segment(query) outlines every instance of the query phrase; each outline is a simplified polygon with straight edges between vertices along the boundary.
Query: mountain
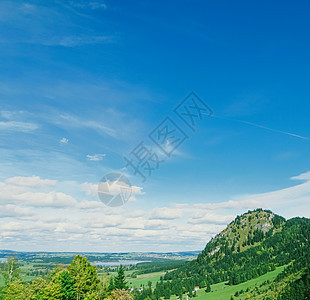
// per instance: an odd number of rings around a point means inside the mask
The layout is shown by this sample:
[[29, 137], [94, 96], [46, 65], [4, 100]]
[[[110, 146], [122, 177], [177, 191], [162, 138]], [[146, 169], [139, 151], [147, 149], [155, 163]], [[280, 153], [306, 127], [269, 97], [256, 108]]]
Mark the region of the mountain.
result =
[[[285, 270], [277, 278], [277, 283], [272, 287], [274, 291], [273, 295], [274, 299], [310, 299], [309, 286], [310, 236], [310, 220], [306, 218], [295, 218], [287, 220], [279, 216], [268, 210], [257, 209], [246, 213], [238, 217], [232, 222], [220, 233], [208, 242], [204, 250], [198, 256], [196, 260], [186, 263], [185, 265], [174, 271], [167, 273], [164, 278], [166, 280], [181, 280], [185, 282], [190, 280], [200, 287], [207, 287], [212, 284], [226, 281], [230, 285], [237, 285], [241, 283], [260, 276], [281, 266], [286, 266]], [[294, 293], [297, 285], [298, 290], [304, 290], [299, 293], [308, 294], [307, 298], [300, 298], [296, 298], [290, 294]], [[289, 294], [291, 298], [284, 298]]]

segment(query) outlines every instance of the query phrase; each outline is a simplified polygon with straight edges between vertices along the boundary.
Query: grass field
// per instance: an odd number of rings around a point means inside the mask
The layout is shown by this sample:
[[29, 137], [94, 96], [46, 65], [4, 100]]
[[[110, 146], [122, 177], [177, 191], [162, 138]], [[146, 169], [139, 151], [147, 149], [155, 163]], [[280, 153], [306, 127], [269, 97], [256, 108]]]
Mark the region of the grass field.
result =
[[150, 280], [152, 282], [152, 286], [155, 287], [156, 282], [159, 281], [161, 276], [164, 276], [165, 272], [153, 272], [155, 273], [151, 273], [139, 275], [138, 274], [137, 278], [132, 278], [128, 279], [129, 286], [132, 287], [136, 287], [138, 288], [143, 285], [146, 286]]
[[[126, 278], [127, 282], [128, 280], [129, 287], [138, 288], [144, 285], [145, 286], [147, 286], [149, 281], [153, 282], [152, 283], [152, 286], [155, 287], [157, 281], [159, 281], [161, 276], [164, 276], [166, 272], [155, 272], [153, 273], [149, 273], [145, 274], [137, 275], [137, 278]], [[125, 271], [125, 275], [127, 276], [132, 274], [133, 271]], [[115, 277], [116, 275], [117, 277], [117, 272], [110, 272], [109, 274]]]
[[[237, 285], [233, 286], [225, 285], [224, 282], [212, 285], [211, 288], [212, 291], [210, 293], [206, 293], [204, 288], [197, 292], [198, 297], [195, 299], [208, 300], [229, 300], [231, 296], [235, 294], [236, 292], [241, 290], [245, 291], [248, 288], [252, 288], [259, 285], [268, 280], [273, 280], [277, 275], [283, 271], [284, 266], [282, 266], [273, 271], [263, 275], [259, 277]], [[246, 294], [248, 293], [244, 293], [240, 296], [234, 299], [246, 299]], [[254, 300], [255, 298], [250, 297]]]
[[[260, 285], [267, 280], [271, 281], [276, 278], [277, 275], [282, 272], [285, 266], [282, 266], [273, 271], [267, 273], [259, 277], [237, 285], [231, 286], [225, 284], [225, 282], [220, 283], [212, 285], [211, 288], [212, 291], [210, 293], [206, 293], [204, 288], [196, 292], [198, 297], [190, 299], [209, 300], [230, 300], [231, 296], [237, 292], [242, 290], [245, 292], [238, 297], [233, 298], [237, 300], [242, 300], [246, 299], [247, 294], [246, 290], [256, 288], [254, 287]], [[142, 285], [147, 285], [148, 281], [152, 281], [154, 287], [156, 283], [165, 272], [158, 272], [156, 273], [151, 273], [138, 276], [138, 278], [130, 279], [128, 281], [132, 287], [139, 287]], [[177, 299], [175, 295], [169, 299], [173, 300]], [[252, 297], [249, 299], [258, 299], [258, 297]], [[183, 299], [186, 299], [186, 295], [183, 295]]]

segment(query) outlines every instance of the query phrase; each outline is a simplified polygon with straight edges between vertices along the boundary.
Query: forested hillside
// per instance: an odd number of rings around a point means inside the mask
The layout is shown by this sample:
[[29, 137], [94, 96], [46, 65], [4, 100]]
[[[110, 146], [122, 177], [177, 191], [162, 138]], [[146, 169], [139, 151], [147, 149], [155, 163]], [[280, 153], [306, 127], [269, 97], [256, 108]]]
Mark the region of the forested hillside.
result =
[[[275, 269], [276, 267], [284, 265], [289, 265], [285, 272], [280, 276], [278, 280], [282, 284], [278, 284], [279, 289], [274, 293], [280, 295], [278, 299], [287, 299], [285, 295], [294, 289], [301, 286], [303, 281], [303, 289], [308, 296], [309, 292], [309, 283], [310, 233], [310, 220], [305, 218], [294, 218], [287, 221], [284, 218], [274, 214], [270, 211], [266, 211], [259, 209], [239, 216], [220, 233], [208, 243], [202, 253], [198, 255], [197, 259], [184, 265], [177, 270], [170, 272], [165, 275], [165, 280], [179, 281], [183, 282], [183, 286], [187, 282], [193, 282], [193, 284], [202, 287], [208, 287], [212, 284], [226, 281], [230, 285], [235, 285], [257, 277]], [[309, 299], [307, 298], [295, 298], [298, 299]], [[292, 297], [290, 299], [296, 299]]]

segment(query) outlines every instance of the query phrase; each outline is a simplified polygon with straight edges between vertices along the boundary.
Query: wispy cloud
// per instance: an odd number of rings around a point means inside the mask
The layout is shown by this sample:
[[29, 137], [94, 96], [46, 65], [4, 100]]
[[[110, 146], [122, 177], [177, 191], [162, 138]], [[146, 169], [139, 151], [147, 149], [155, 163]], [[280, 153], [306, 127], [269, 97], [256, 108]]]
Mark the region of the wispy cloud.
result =
[[[110, 43], [115, 41], [115, 39], [111, 36], [54, 36], [54, 37], [46, 39], [41, 39], [40, 43], [47, 46], [55, 46], [72, 47], [95, 44], [106, 43]], [[36, 40], [29, 40], [29, 43], [35, 43], [38, 41]]]
[[258, 128], [259, 128], [273, 132], [282, 134], [294, 137], [305, 140], [310, 140], [310, 138], [297, 134], [289, 132], [276, 129], [272, 128], [262, 125], [251, 122], [246, 121], [242, 120], [227, 118], [216, 116], [213, 115], [212, 117], [215, 118], [232, 121], [235, 122], [244, 124]]
[[95, 130], [100, 133], [106, 134], [113, 137], [117, 137], [116, 131], [114, 129], [110, 128], [101, 122], [97, 121], [89, 120], [85, 120], [72, 115], [66, 114], [60, 116], [60, 119], [56, 120], [54, 120], [54, 122], [67, 127], [84, 128], [89, 128]]
[[100, 9], [107, 9], [107, 6], [105, 2], [103, 1], [91, 1], [85, 0], [83, 1], [79, 0], [77, 1], [70, 1], [70, 4], [78, 8], [87, 9], [93, 9], [91, 10]]
[[[0, 4], [0, 22], [4, 23], [10, 32], [17, 33], [12, 35], [3, 34], [0, 42], [5, 43], [19, 43], [38, 44], [48, 46], [75, 47], [85, 45], [104, 43], [115, 41], [111, 35], [97, 34], [95, 28], [91, 30], [89, 24], [90, 20], [89, 16], [78, 13], [72, 8], [90, 10], [106, 9], [106, 3], [99, 1], [71, 1], [71, 5], [62, 5], [62, 3], [56, 3], [52, 6], [47, 3], [38, 4], [20, 3], [12, 1], [5, 1]], [[77, 13], [80, 18], [78, 23], [75, 17]], [[83, 26], [85, 20], [87, 20], [87, 26]], [[75, 34], [78, 28], [79, 34]]]
[[93, 155], [87, 155], [85, 156], [89, 159], [87, 160], [94, 161], [99, 161], [103, 160], [103, 158], [107, 155], [105, 154], [95, 154]]
[[39, 126], [36, 124], [28, 122], [12, 121], [0, 121], [0, 130], [5, 131], [10, 131], [25, 132], [25, 133], [33, 131], [37, 129], [38, 129]]

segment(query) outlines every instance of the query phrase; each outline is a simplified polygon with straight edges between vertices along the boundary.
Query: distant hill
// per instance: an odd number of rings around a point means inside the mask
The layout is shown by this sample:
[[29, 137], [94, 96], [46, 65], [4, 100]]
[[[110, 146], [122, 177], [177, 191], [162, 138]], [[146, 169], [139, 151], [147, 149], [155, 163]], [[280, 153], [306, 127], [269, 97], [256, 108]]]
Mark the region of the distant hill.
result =
[[[310, 220], [306, 218], [295, 218], [288, 220], [268, 210], [257, 209], [246, 213], [238, 217], [208, 243], [203, 251], [198, 256], [196, 260], [187, 263], [183, 266], [176, 270], [166, 274], [164, 279], [169, 280], [181, 280], [185, 282], [188, 280], [194, 281], [194, 284], [201, 287], [206, 287], [212, 284], [226, 281], [230, 285], [236, 285], [262, 275], [280, 266], [287, 265], [284, 271], [277, 278], [277, 284], [272, 286], [273, 292], [273, 299], [310, 299], [309, 287], [310, 235]], [[257, 293], [264, 293], [263, 289]], [[297, 296], [294, 294], [298, 290]]]

